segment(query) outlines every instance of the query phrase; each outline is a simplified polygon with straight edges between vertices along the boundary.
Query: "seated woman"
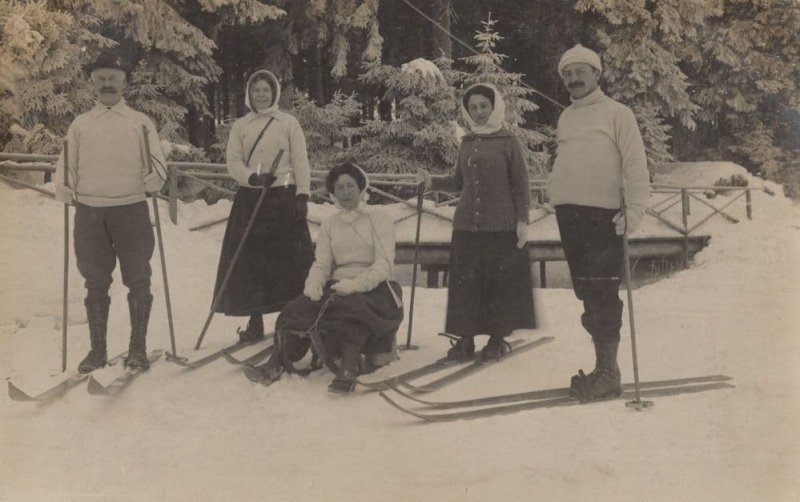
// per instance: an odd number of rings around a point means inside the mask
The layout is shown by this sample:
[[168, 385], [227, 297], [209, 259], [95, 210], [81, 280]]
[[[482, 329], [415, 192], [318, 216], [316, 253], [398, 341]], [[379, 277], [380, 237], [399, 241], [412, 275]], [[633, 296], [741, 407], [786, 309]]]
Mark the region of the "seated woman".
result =
[[326, 179], [326, 187], [339, 210], [323, 222], [317, 237], [315, 258], [306, 280], [303, 293], [284, 308], [276, 321], [276, 331], [279, 345], [269, 360], [263, 365], [248, 369], [247, 376], [254, 381], [270, 383], [280, 377], [288, 360], [296, 361], [303, 357], [311, 343], [309, 337], [318, 335], [323, 344], [316, 352], [325, 351], [330, 358], [341, 358], [335, 378], [329, 388], [331, 392], [346, 393], [354, 389], [362, 354], [373, 356], [394, 352], [396, 332], [403, 318], [402, 289], [393, 279], [393, 266], [395, 254], [394, 222], [389, 216], [366, 205], [368, 180], [365, 173], [356, 165], [346, 162], [332, 168]]

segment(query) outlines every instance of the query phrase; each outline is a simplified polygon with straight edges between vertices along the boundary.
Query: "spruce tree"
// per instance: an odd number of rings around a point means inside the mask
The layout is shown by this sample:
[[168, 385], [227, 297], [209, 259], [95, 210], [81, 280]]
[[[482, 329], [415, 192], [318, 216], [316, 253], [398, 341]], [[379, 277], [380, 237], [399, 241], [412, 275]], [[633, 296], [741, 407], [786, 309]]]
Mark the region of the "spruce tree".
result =
[[403, 69], [376, 63], [367, 63], [361, 81], [365, 84], [385, 89], [382, 98], [394, 104], [393, 120], [386, 122], [371, 117], [363, 126], [353, 129], [352, 134], [359, 139], [353, 147], [342, 154], [341, 159], [351, 159], [373, 172], [414, 173], [419, 167], [438, 173], [447, 172], [454, 165], [457, 146], [453, 120], [456, 116], [456, 103], [452, 87], [448, 85], [437, 68], [428, 60], [417, 60], [410, 63]]

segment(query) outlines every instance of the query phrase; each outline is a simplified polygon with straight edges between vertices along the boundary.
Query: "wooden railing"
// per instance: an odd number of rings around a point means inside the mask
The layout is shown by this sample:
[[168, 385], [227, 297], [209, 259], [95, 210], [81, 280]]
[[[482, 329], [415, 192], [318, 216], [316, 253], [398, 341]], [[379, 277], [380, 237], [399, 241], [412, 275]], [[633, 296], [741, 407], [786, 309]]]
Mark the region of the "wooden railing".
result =
[[[662, 223], [680, 235], [686, 238], [712, 218], [719, 215], [734, 224], [740, 220], [725, 211], [740, 198], [745, 197], [746, 217], [752, 220], [752, 190], [766, 190], [760, 187], [696, 186], [677, 186], [657, 183], [651, 185], [652, 194], [663, 194], [667, 196], [646, 209], [646, 214]], [[235, 191], [216, 185], [212, 181], [231, 180], [224, 164], [168, 161], [168, 196], [162, 197], [169, 201], [169, 215], [173, 223], [177, 223], [178, 182], [182, 177], [231, 197]], [[0, 171], [7, 170], [42, 172], [47, 182], [55, 169], [57, 156], [0, 152]], [[370, 191], [393, 201], [415, 208], [415, 204], [392, 194], [379, 187], [415, 186], [417, 176], [409, 174], [369, 173]], [[546, 201], [546, 182], [542, 180], [531, 180], [532, 207], [541, 210], [541, 214], [532, 220], [532, 225], [555, 213]], [[317, 187], [311, 195], [322, 200], [328, 200], [323, 182], [328, 171], [320, 170], [311, 170], [311, 180]], [[693, 201], [709, 208], [712, 212], [699, 221], [690, 225], [691, 205]], [[724, 192], [737, 193], [721, 206], [716, 206], [705, 199], [708, 193]], [[455, 204], [458, 198], [437, 193], [432, 195], [437, 207]], [[13, 179], [0, 174], [0, 178], [52, 196], [51, 192], [36, 185]], [[681, 221], [672, 220], [665, 214], [677, 204], [681, 205]], [[424, 212], [434, 217], [452, 222], [452, 218], [423, 207]], [[192, 230], [202, 229], [226, 220], [222, 219], [192, 228]], [[687, 239], [685, 257], [688, 262], [689, 245]]]

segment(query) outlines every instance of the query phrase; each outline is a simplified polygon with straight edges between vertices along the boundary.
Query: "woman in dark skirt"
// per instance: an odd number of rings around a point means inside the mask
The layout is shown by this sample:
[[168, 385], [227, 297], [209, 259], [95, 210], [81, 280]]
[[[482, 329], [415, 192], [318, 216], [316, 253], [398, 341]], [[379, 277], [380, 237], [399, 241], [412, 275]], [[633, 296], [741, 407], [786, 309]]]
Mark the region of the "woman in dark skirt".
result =
[[475, 352], [474, 335], [487, 334], [491, 336], [480, 354], [485, 358], [501, 358], [509, 346], [503, 340], [515, 329], [535, 328], [535, 323], [529, 258], [526, 246], [530, 199], [528, 176], [520, 142], [503, 124], [505, 106], [501, 95], [492, 84], [476, 84], [467, 89], [461, 101], [462, 115], [471, 132], [464, 137], [460, 146], [455, 173], [451, 176], [432, 176], [423, 170], [420, 174], [427, 187], [437, 191], [462, 192], [455, 212], [450, 252], [448, 300], [445, 331], [458, 339], [447, 354], [447, 358], [463, 360], [470, 358]]
[[303, 357], [314, 338], [319, 342], [316, 352], [330, 360], [341, 359], [336, 376], [329, 388], [331, 392], [346, 393], [352, 391], [362, 362], [362, 354], [367, 356], [367, 363], [384, 363], [393, 358], [396, 350], [396, 333], [403, 318], [402, 289], [392, 276], [395, 251], [394, 222], [384, 211], [366, 205], [367, 177], [355, 164], [345, 163], [332, 168], [326, 179], [326, 187], [340, 210], [323, 222], [318, 235], [314, 262], [309, 272], [302, 295], [293, 300], [280, 314], [276, 323], [279, 347], [265, 364], [245, 371], [251, 380], [266, 383], [276, 380], [287, 366]]
[[249, 316], [248, 328], [239, 331], [240, 340], [248, 342], [257, 340], [265, 336], [262, 315], [279, 311], [292, 299], [301, 293], [313, 255], [307, 220], [307, 203], [310, 191], [310, 170], [303, 131], [294, 117], [278, 109], [280, 87], [276, 77], [270, 71], [258, 70], [248, 80], [245, 103], [251, 111], [233, 124], [227, 145], [226, 160], [228, 172], [239, 184], [224, 237], [214, 291], [214, 299], [219, 294], [224, 278], [231, 266], [235, 252], [245, 235], [245, 231], [263, 189], [267, 192], [238, 258], [230, 272], [230, 277], [215, 311], [231, 316]]

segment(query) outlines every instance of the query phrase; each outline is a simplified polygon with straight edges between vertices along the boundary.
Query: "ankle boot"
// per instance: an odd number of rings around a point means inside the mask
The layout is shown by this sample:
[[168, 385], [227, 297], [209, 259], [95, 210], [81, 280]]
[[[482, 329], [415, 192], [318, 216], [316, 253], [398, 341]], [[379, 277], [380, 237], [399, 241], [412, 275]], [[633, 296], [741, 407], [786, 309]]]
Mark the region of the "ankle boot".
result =
[[446, 354], [445, 359], [457, 361], [467, 361], [473, 357], [475, 350], [474, 340], [472, 336], [464, 336], [459, 338], [454, 344], [451, 340], [452, 345]]
[[329, 392], [340, 393], [348, 393], [354, 390], [356, 383], [356, 379], [359, 373], [360, 349], [359, 345], [347, 344], [342, 347], [342, 359], [335, 378], [329, 387]]
[[110, 302], [110, 298], [106, 297], [103, 299], [86, 299], [85, 304], [87, 315], [87, 319], [90, 333], [91, 349], [87, 356], [80, 363], [77, 370], [81, 373], [88, 373], [104, 366], [107, 362], [107, 348], [106, 344], [107, 324]]
[[147, 328], [153, 300], [152, 295], [142, 296], [133, 296], [129, 295], [128, 299], [131, 323], [131, 336], [129, 346], [129, 352], [125, 362], [126, 367], [131, 368], [137, 368], [143, 370], [149, 369], [149, 363], [146, 348], [146, 340]]
[[237, 332], [241, 342], [252, 343], [264, 338], [264, 328], [262, 314], [254, 314], [250, 316], [247, 326], [245, 330], [238, 329]]
[[583, 401], [592, 401], [592, 400], [618, 396], [622, 394], [621, 375], [617, 362], [618, 342], [595, 342], [596, 362], [596, 367], [589, 375], [585, 375], [581, 370], [578, 375], [572, 377], [570, 396]]

